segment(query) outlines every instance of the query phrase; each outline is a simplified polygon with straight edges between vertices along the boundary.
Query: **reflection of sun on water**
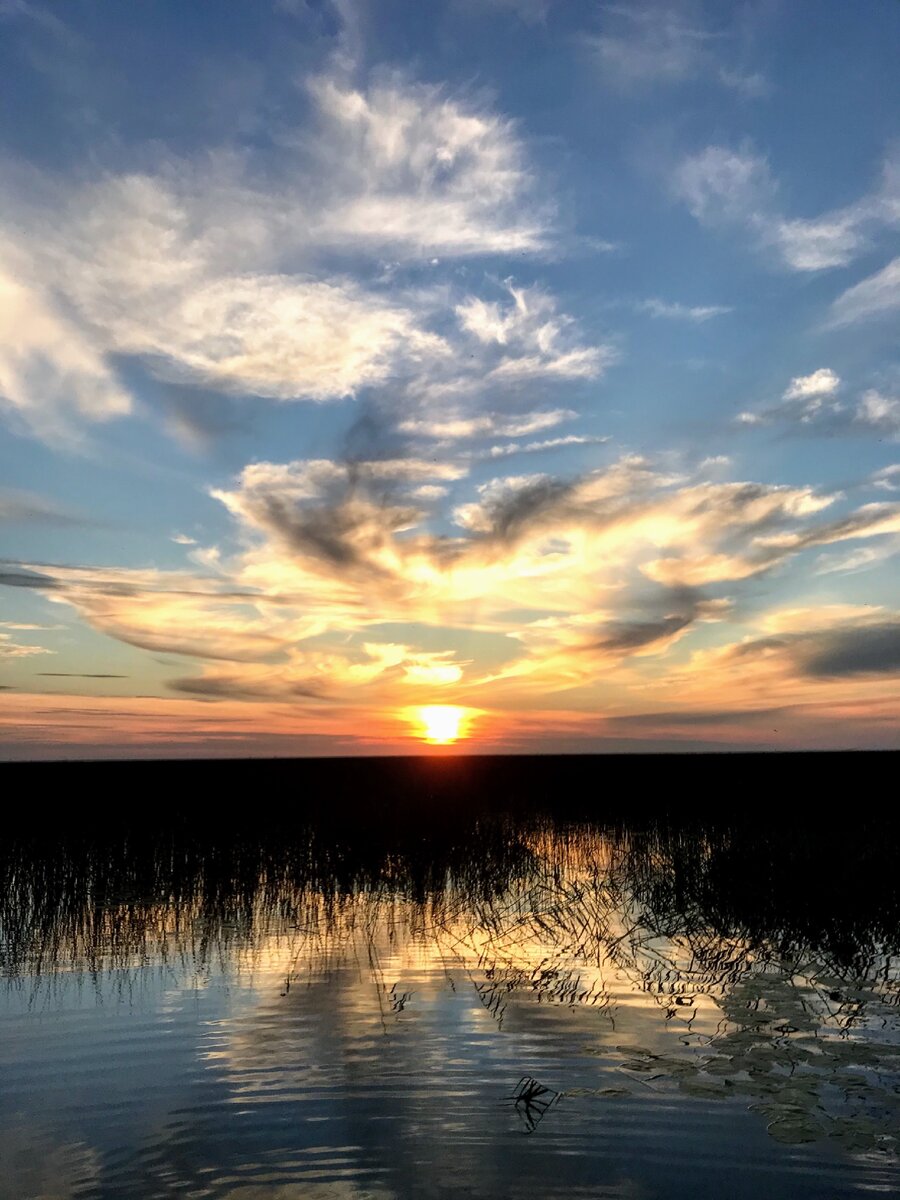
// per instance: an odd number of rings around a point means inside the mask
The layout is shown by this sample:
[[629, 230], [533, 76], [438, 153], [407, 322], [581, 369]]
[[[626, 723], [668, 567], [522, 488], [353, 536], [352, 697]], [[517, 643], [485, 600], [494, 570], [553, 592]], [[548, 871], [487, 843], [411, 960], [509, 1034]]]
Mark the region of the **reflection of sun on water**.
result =
[[421, 739], [432, 744], [451, 744], [464, 735], [463, 726], [466, 710], [460, 707], [443, 705], [421, 707], [416, 712], [422, 728]]

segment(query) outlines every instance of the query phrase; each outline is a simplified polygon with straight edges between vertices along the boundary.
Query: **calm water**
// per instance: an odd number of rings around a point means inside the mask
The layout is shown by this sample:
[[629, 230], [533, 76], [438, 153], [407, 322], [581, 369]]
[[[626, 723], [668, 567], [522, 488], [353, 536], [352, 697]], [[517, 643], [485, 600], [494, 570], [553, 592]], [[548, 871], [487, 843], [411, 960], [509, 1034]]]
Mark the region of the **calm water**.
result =
[[[657, 765], [318, 767], [287, 763], [258, 767], [61, 768], [40, 777], [57, 791], [89, 785], [92, 798], [62, 824], [27, 812], [5, 835], [0, 853], [0, 1196], [5, 1197], [208, 1197], [255, 1200], [433, 1197], [835, 1197], [900, 1193], [900, 829], [895, 818], [814, 806], [830, 770], [816, 759], [801, 788], [736, 769], [709, 779], [684, 761]], [[19, 795], [36, 778], [19, 772]], [[670, 788], [669, 803], [648, 802]]]

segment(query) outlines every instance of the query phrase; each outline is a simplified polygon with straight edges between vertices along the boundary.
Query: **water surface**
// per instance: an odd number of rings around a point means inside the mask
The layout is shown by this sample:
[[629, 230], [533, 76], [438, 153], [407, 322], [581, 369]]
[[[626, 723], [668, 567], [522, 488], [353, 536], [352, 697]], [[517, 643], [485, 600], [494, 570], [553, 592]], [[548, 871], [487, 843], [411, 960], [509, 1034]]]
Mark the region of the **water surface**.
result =
[[[800, 789], [769, 766], [721, 771], [687, 760], [610, 762], [177, 765], [46, 768], [41, 786], [89, 788], [90, 801], [55, 819], [26, 811], [10, 824], [0, 854], [0, 1193], [4, 1197], [400, 1198], [405, 1197], [837, 1197], [900, 1192], [900, 895], [897, 821], [883, 814], [840, 815], [811, 799], [835, 774], [825, 759], [806, 759]], [[756, 800], [740, 800], [733, 782], [740, 776]]]

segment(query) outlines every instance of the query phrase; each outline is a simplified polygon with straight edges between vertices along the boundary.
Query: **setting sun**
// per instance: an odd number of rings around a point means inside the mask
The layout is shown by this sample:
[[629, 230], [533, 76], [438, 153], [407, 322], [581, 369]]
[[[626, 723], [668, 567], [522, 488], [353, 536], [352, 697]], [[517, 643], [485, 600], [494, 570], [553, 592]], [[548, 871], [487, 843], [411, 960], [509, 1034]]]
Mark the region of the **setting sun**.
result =
[[430, 744], [451, 744], [463, 736], [462, 728], [466, 710], [460, 707], [443, 705], [421, 707], [417, 712], [418, 719], [422, 727], [421, 738]]

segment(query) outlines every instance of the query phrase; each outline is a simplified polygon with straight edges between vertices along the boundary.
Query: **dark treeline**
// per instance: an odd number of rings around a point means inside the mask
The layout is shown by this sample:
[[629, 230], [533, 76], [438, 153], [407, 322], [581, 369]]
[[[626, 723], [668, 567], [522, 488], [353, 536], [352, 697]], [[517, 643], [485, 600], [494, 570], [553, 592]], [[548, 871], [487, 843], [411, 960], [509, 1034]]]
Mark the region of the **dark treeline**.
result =
[[778, 756], [341, 760], [55, 764], [3, 768], [9, 798], [0, 847], [0, 968], [11, 974], [78, 964], [92, 969], [127, 954], [156, 952], [166, 940], [202, 957], [231, 938], [258, 935], [260, 920], [298, 920], [304, 911], [322, 923], [352, 896], [393, 897], [450, 913], [487, 911], [514, 891], [564, 927], [566, 908], [584, 901], [583, 873], [576, 897], [565, 864], [598, 837], [606, 851], [587, 874], [610, 897], [626, 898], [650, 933], [701, 938], [739, 938], [774, 955], [817, 954], [839, 972], [864, 976], [878, 957], [900, 951], [900, 817], [855, 800], [872, 792], [879, 774], [889, 779], [896, 759], [888, 755]]

